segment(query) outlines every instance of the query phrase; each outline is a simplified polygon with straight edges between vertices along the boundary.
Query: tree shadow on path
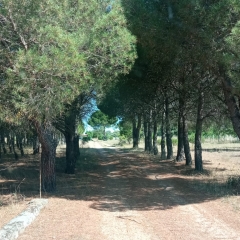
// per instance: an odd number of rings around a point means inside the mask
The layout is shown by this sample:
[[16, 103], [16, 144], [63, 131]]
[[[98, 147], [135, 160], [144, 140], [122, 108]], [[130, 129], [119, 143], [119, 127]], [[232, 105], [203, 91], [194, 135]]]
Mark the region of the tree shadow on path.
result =
[[[197, 177], [179, 174], [179, 166], [175, 166], [174, 162], [169, 160], [163, 161], [154, 161], [147, 155], [137, 153], [119, 149], [105, 149], [86, 149], [82, 156], [85, 160], [82, 163], [82, 170], [78, 170], [76, 174], [72, 176], [61, 175], [61, 182], [58, 187], [58, 191], [55, 196], [65, 198], [72, 200], [77, 200], [92, 201], [91, 208], [103, 211], [119, 211], [136, 210], [140, 211], [159, 210], [164, 210], [172, 208], [176, 206], [199, 203], [207, 201], [211, 201], [223, 196], [225, 193], [220, 196], [214, 194], [210, 194], [205, 191], [206, 187], [211, 187], [208, 182], [204, 182], [200, 175]], [[225, 188], [225, 184], [214, 182], [214, 188]]]

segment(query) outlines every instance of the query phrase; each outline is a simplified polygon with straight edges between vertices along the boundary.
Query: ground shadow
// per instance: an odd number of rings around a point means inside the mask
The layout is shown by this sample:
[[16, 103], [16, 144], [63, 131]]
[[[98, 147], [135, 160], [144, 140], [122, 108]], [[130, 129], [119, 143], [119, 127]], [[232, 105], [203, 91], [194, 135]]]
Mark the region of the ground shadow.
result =
[[[65, 198], [71, 200], [77, 200], [92, 201], [91, 208], [103, 211], [112, 211], [143, 210], [143, 211], [156, 209], [163, 210], [177, 206], [210, 201], [228, 194], [230, 194], [226, 191], [221, 192], [221, 195], [213, 194], [211, 188], [226, 189], [226, 184], [215, 182], [206, 182], [199, 177], [192, 178], [187, 174], [182, 174], [183, 169], [190, 172], [194, 171], [190, 168], [186, 169], [184, 165], [180, 166], [169, 160], [159, 161], [152, 161], [151, 157], [131, 151], [130, 152], [125, 149], [112, 149], [105, 148], [100, 150], [96, 149], [85, 148], [81, 150], [81, 158], [77, 165], [76, 173], [72, 175], [64, 174], [65, 163], [65, 159], [63, 155], [59, 154], [56, 161], [57, 181], [57, 191], [53, 194], [43, 194], [44, 197], [56, 197]], [[38, 159], [32, 159], [21, 164], [10, 172], [7, 170], [0, 172], [4, 181], [3, 185], [6, 186], [2, 194], [7, 193], [11, 184], [17, 186], [24, 177], [25, 179], [21, 184], [21, 193], [28, 197], [37, 196], [39, 187], [38, 168], [39, 163]], [[224, 171], [224, 169], [219, 170]]]

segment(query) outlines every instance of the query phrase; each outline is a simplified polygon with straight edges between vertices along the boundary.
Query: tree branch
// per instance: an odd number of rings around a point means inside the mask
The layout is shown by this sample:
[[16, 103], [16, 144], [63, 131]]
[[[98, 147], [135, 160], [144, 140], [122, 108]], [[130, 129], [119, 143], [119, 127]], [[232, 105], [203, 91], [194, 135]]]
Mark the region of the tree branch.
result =
[[17, 30], [17, 26], [13, 19], [12, 15], [11, 10], [7, 11], [9, 12], [9, 18], [13, 28], [14, 32], [19, 36], [21, 43], [27, 52], [28, 48], [27, 44], [24, 38]]

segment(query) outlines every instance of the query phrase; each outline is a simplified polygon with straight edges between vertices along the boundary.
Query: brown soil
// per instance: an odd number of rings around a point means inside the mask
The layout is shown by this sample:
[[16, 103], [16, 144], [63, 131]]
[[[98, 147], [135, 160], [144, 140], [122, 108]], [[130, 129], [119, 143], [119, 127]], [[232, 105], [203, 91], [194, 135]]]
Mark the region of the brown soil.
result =
[[[164, 160], [138, 152], [104, 146], [95, 141], [84, 147], [82, 154], [83, 161], [78, 167], [75, 175], [66, 175], [62, 173], [64, 167], [61, 152], [59, 152], [59, 158], [57, 162], [57, 173], [58, 191], [53, 195], [43, 195], [49, 199], [49, 204], [19, 238], [21, 240], [55, 239], [72, 240], [100, 240], [141, 239], [145, 240], [152, 239], [240, 239], [240, 198], [237, 194], [240, 189], [227, 186], [226, 182], [229, 176], [239, 176], [240, 156], [239, 152], [204, 152], [204, 162], [205, 170], [203, 174], [195, 173], [191, 167], [187, 167], [182, 163], [176, 163], [171, 160]], [[33, 196], [37, 195], [38, 183], [36, 178], [37, 170], [37, 159], [19, 166], [25, 173], [26, 180], [21, 185], [21, 194], [25, 196], [22, 206]], [[3, 171], [2, 182], [4, 178], [7, 186], [7, 173]], [[6, 207], [1, 206], [0, 211], [0, 216]], [[34, 171], [35, 175], [29, 175], [30, 171]], [[2, 198], [7, 195], [2, 192]], [[3, 224], [0, 217], [0, 226]]]

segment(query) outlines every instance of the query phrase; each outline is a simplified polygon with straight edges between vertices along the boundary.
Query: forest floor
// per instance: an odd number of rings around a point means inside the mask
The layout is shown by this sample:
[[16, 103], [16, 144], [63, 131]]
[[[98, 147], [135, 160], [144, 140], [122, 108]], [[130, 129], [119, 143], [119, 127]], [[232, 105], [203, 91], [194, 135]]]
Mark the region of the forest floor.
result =
[[[192, 167], [186, 167], [183, 162], [177, 163], [172, 160], [161, 160], [159, 156], [147, 155], [140, 150], [136, 151], [129, 148], [116, 146], [113, 142], [91, 141], [86, 145], [82, 145], [81, 156], [82, 161], [78, 163], [76, 174], [72, 175], [63, 174], [64, 166], [64, 146], [59, 146], [56, 165], [57, 177], [57, 192], [53, 194], [43, 194], [43, 198], [49, 198], [49, 203], [32, 224], [20, 235], [19, 240], [38, 240], [42, 239], [75, 240], [129, 240], [182, 239], [186, 240], [205, 239], [240, 239], [240, 150], [240, 146], [235, 144], [221, 146], [205, 145], [207, 151], [203, 151], [204, 166], [205, 170], [201, 174], [194, 171]], [[25, 158], [21, 158], [16, 162], [9, 163], [9, 159], [4, 159], [0, 164], [0, 228], [25, 208], [28, 201], [38, 196], [38, 170], [39, 157], [29, 155]]]

